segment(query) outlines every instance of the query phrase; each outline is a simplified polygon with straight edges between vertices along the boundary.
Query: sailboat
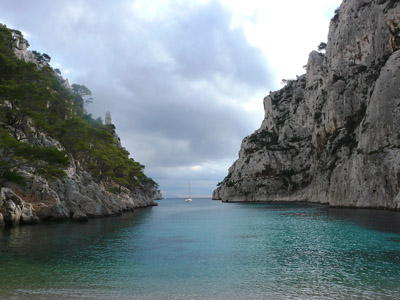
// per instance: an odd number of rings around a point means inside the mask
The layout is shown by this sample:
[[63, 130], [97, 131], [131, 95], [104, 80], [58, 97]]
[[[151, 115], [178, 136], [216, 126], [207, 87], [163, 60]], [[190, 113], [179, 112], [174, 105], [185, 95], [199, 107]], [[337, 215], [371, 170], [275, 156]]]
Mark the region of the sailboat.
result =
[[191, 193], [190, 182], [188, 182], [189, 195], [188, 198], [185, 198], [185, 202], [192, 202]]

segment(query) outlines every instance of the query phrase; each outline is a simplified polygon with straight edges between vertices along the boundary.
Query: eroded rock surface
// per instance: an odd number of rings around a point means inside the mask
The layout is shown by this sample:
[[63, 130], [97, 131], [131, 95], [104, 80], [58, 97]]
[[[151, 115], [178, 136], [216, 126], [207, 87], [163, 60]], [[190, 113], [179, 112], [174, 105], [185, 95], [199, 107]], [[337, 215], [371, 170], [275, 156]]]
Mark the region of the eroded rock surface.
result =
[[343, 2], [330, 24], [326, 53], [311, 52], [306, 68], [306, 74], [289, 82], [281, 90], [271, 93], [264, 100], [265, 118], [260, 128], [242, 141], [238, 159], [231, 167], [227, 176], [213, 194], [213, 198], [225, 201], [303, 201], [327, 203], [333, 206], [400, 209], [400, 22], [400, 1], [384, 0], [348, 0]]
[[16, 194], [12, 190], [8, 188], [1, 188], [0, 193], [0, 227], [7, 225], [12, 225], [39, 223], [39, 219], [34, 210], [32, 205], [24, 201]]
[[[49, 181], [28, 171], [23, 170], [19, 173], [25, 178], [26, 185], [22, 186], [9, 182], [5, 185], [11, 190], [18, 194], [23, 201], [31, 206], [36, 216], [42, 220], [63, 220], [72, 219], [81, 221], [90, 217], [111, 216], [120, 214], [124, 211], [132, 210], [136, 208], [158, 205], [153, 200], [156, 193], [154, 188], [144, 186], [133, 192], [125, 188], [121, 188], [120, 192], [116, 194], [107, 191], [100, 185], [93, 180], [90, 174], [80, 167], [79, 162], [75, 160], [70, 155], [70, 166], [67, 171], [67, 176], [62, 179], [58, 179], [54, 181]], [[3, 214], [5, 221], [6, 219], [4, 213]]]

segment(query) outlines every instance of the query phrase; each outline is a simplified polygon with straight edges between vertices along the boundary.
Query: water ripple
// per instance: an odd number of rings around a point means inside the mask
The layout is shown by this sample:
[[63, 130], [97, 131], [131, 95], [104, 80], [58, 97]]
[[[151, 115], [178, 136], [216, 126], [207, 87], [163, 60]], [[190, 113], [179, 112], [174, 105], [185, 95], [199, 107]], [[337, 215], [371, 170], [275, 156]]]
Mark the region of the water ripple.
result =
[[161, 200], [158, 208], [134, 211], [117, 218], [94, 219], [85, 224], [69, 223], [56, 223], [10, 228], [0, 231], [0, 298], [5, 299], [221, 299], [323, 299], [400, 299], [400, 214], [391, 212], [331, 209], [325, 206], [296, 203], [271, 203], [227, 204], [206, 199], [193, 201], [190, 205], [180, 200]]

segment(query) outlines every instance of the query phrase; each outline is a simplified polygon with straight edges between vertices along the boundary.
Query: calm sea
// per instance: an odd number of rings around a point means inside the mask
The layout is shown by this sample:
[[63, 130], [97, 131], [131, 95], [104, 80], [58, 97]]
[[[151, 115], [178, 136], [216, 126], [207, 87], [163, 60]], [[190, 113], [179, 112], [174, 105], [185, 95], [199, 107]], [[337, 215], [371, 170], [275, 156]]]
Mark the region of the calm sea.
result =
[[119, 217], [92, 219], [87, 223], [53, 223], [4, 229], [0, 230], [0, 299], [254, 299], [400, 299], [400, 213], [386, 211], [333, 209], [325, 206], [301, 204], [277, 204], [263, 203], [229, 204], [207, 199], [194, 199], [192, 203], [187, 203], [182, 199], [161, 200], [158, 207], [137, 210]]

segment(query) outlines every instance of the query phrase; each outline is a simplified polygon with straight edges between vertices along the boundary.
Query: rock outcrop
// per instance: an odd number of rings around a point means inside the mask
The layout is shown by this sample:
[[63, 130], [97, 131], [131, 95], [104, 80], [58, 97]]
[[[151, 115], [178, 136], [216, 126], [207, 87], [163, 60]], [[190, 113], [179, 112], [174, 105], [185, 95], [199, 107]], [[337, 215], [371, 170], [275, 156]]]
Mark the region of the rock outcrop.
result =
[[[75, 221], [87, 221], [89, 217], [112, 216], [117, 215], [123, 212], [137, 208], [158, 205], [153, 200], [162, 198], [161, 192], [157, 190], [153, 181], [143, 181], [137, 180], [135, 188], [125, 188], [122, 184], [118, 190], [107, 189], [109, 182], [96, 182], [87, 170], [81, 166], [81, 162], [68, 153], [69, 167], [65, 170], [66, 176], [62, 178], [45, 179], [36, 172], [35, 168], [26, 163], [18, 167], [18, 175], [22, 176], [25, 184], [17, 183], [10, 181], [1, 181], [0, 192], [0, 227], [34, 223], [44, 220], [64, 220], [71, 219]], [[18, 141], [41, 147], [54, 148], [60, 151], [65, 151], [63, 145], [44, 131], [35, 128], [31, 118], [23, 114], [13, 115], [12, 111], [21, 111], [16, 101], [1, 98], [0, 108], [5, 115], [13, 116], [13, 122], [0, 122], [0, 128], [6, 131]], [[39, 70], [49, 65], [50, 57], [46, 54], [40, 54], [34, 51], [27, 50], [29, 44], [18, 30], [10, 30], [12, 34], [12, 40], [11, 47], [16, 57], [27, 62], [34, 63]], [[108, 126], [109, 126], [113, 141], [113, 146], [124, 150], [110, 118]], [[63, 78], [58, 70], [54, 75], [61, 85], [71, 90], [68, 80]], [[46, 107], [49, 108], [49, 100]], [[5, 149], [0, 149], [0, 153]]]
[[112, 216], [120, 214], [124, 211], [128, 211], [137, 208], [158, 205], [153, 201], [156, 190], [149, 187], [142, 187], [133, 192], [123, 187], [117, 195], [107, 191], [92, 179], [91, 175], [79, 166], [79, 162], [70, 157], [70, 166], [67, 171], [67, 176], [62, 179], [58, 179], [54, 181], [49, 181], [39, 176], [23, 170], [20, 173], [24, 177], [26, 184], [22, 186], [9, 182], [5, 185], [10, 188], [26, 202], [32, 205], [35, 213], [41, 220], [66, 220], [70, 218], [76, 220], [78, 215], [80, 219], [89, 217]]
[[260, 128], [243, 140], [238, 159], [231, 167], [227, 176], [213, 194], [213, 198], [225, 201], [308, 201], [328, 204], [332, 206], [382, 208], [396, 210], [400, 209], [400, 23], [400, 2], [391, 0], [345, 0], [331, 20], [326, 53], [312, 52], [306, 66], [306, 73], [295, 80], [289, 80], [284, 88], [271, 94], [264, 99], [265, 117]]
[[27, 224], [38, 223], [39, 219], [34, 210], [32, 205], [24, 201], [9, 188], [1, 188], [0, 193], [0, 227], [7, 225], [12, 225]]
[[162, 200], [163, 198], [163, 196], [160, 190], [155, 190], [153, 195], [153, 199], [156, 200]]
[[[41, 68], [49, 65], [50, 57], [46, 54], [44, 54], [44, 57], [39, 53], [35, 51], [29, 51], [28, 49], [29, 45], [28, 41], [24, 38], [21, 32], [17, 30], [12, 30], [12, 34], [13, 40], [12, 44], [15, 55], [20, 59], [25, 61], [26, 62], [34, 63], [38, 68]], [[5, 26], [1, 24], [0, 24], [0, 26]]]
[[[67, 177], [60, 179], [48, 180], [34, 173], [30, 167], [24, 167], [19, 172], [25, 180], [25, 185], [21, 185], [11, 182], [7, 182], [1, 191], [0, 204], [0, 225], [16, 225], [24, 223], [36, 223], [40, 220], [66, 220], [71, 218], [77, 221], [87, 220], [89, 217], [112, 216], [120, 214], [124, 211], [132, 210], [136, 208], [158, 205], [153, 200], [159, 196], [159, 191], [151, 186], [143, 186], [131, 191], [123, 186], [117, 194], [109, 192], [102, 186], [95, 182], [90, 174], [81, 167], [79, 162], [69, 155], [70, 165], [66, 171]], [[25, 124], [24, 128], [29, 128], [29, 135], [22, 130], [8, 127], [9, 131], [18, 136], [20, 140], [26, 141], [33, 145], [51, 147], [63, 150], [62, 145], [57, 141], [43, 133]]]

